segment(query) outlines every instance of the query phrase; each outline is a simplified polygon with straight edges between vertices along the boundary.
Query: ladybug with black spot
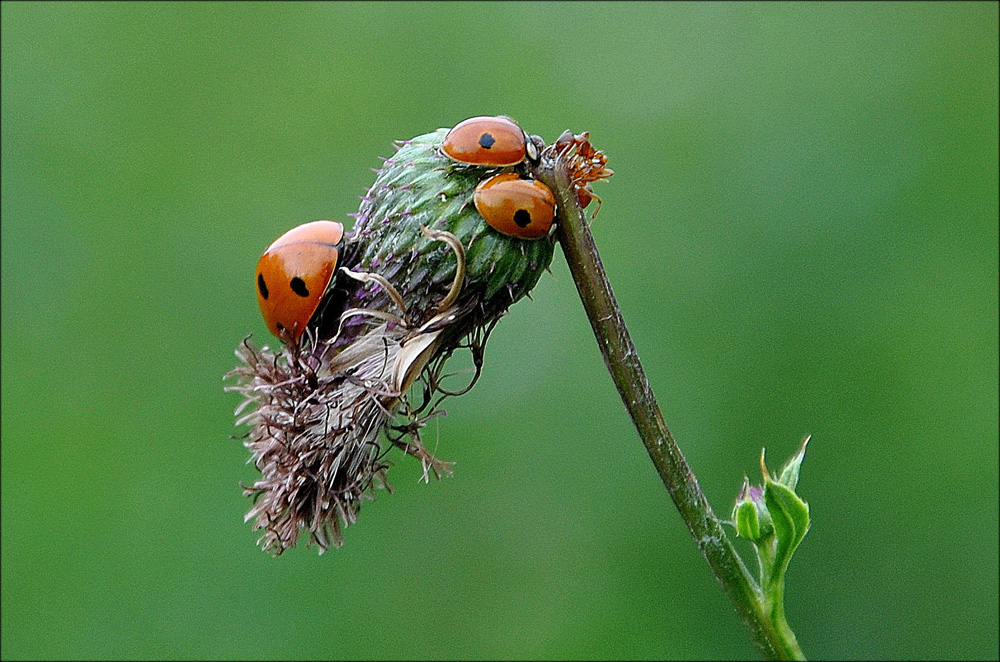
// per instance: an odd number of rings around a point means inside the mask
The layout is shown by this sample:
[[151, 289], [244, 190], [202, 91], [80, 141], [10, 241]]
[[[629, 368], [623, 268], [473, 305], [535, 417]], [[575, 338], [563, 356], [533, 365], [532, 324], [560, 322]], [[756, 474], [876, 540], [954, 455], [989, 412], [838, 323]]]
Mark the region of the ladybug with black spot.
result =
[[521, 163], [527, 159], [537, 163], [539, 153], [538, 147], [513, 120], [502, 116], [480, 116], [464, 120], [451, 129], [445, 137], [441, 150], [445, 156], [457, 162], [470, 165], [500, 167], [513, 166]]
[[270, 331], [280, 338], [297, 341], [317, 311], [334, 278], [342, 248], [345, 227], [339, 222], [320, 220], [295, 227], [279, 237], [264, 252], [258, 262], [256, 272], [257, 299], [266, 324]]
[[547, 236], [553, 224], [555, 213], [555, 201], [551, 190], [544, 184], [536, 180], [524, 178], [516, 173], [510, 172], [495, 175], [479, 183], [474, 192], [473, 198], [476, 209], [491, 227], [506, 235], [524, 239], [537, 239]]

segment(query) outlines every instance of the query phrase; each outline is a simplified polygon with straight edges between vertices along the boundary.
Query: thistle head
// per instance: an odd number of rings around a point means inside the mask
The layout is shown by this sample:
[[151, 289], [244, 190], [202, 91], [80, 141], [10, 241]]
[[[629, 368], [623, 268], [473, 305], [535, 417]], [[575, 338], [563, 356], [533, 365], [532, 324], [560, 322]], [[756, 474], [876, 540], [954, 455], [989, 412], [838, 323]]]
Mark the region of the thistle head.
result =
[[[256, 502], [246, 516], [263, 532], [260, 545], [276, 554], [294, 545], [302, 531], [322, 550], [342, 544], [342, 528], [355, 521], [361, 505], [377, 488], [386, 487], [387, 451], [395, 446], [422, 461], [426, 476], [450, 474], [450, 465], [435, 458], [421, 444], [420, 429], [448, 393], [440, 384], [443, 365], [458, 348], [471, 350], [478, 375], [488, 334], [510, 306], [528, 294], [552, 261], [555, 240], [551, 230], [556, 208], [550, 191], [534, 177], [544, 155], [565, 167], [579, 197], [590, 182], [609, 176], [603, 155], [592, 148], [585, 133], [549, 147], [507, 118], [486, 117], [398, 142], [395, 156], [384, 160], [359, 207], [354, 228], [327, 247], [309, 249], [314, 257], [325, 249], [334, 262], [314, 261], [317, 270], [332, 273], [322, 294], [309, 290], [315, 301], [300, 302], [295, 284], [321, 281], [280, 271], [267, 292], [290, 290], [289, 298], [300, 306], [278, 332], [283, 347], [257, 349], [247, 339], [236, 352], [242, 364], [230, 373], [238, 383], [227, 388], [243, 395], [236, 422], [250, 427], [244, 443], [262, 477], [243, 491]], [[280, 306], [266, 307], [276, 319], [287, 312]], [[423, 383], [417, 399], [407, 393], [417, 381]]]

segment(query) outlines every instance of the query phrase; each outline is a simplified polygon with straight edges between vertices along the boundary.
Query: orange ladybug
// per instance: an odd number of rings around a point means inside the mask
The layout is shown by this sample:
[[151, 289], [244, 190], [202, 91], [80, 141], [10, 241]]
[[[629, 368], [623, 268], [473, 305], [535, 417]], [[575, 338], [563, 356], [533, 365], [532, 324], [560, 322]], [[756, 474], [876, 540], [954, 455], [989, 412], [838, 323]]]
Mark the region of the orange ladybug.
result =
[[271, 332], [284, 340], [283, 333], [289, 334], [292, 340], [298, 339], [315, 313], [335, 273], [344, 229], [341, 223], [325, 220], [320, 220], [295, 227], [279, 237], [264, 252], [257, 264], [256, 277], [258, 302], [266, 324]]
[[539, 181], [528, 179], [522, 179], [517, 173], [502, 173], [482, 181], [475, 189], [473, 198], [476, 209], [489, 225], [503, 234], [526, 239], [534, 239], [546, 236], [551, 228], [555, 213], [555, 201], [551, 190]]
[[522, 162], [530, 152], [536, 153], [535, 146], [516, 123], [506, 117], [480, 116], [464, 120], [451, 129], [445, 137], [441, 150], [444, 155], [458, 162], [473, 165], [502, 167], [515, 165]]

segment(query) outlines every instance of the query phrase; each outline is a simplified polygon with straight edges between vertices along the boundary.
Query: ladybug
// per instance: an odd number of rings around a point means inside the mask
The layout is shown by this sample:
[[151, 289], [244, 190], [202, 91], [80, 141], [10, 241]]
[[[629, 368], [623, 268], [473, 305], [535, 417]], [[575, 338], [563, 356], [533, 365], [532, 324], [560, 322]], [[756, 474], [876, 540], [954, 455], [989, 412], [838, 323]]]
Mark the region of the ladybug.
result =
[[555, 212], [555, 201], [551, 190], [545, 185], [537, 180], [523, 179], [516, 173], [502, 173], [482, 181], [475, 189], [473, 198], [476, 209], [489, 225], [503, 234], [524, 239], [534, 239], [546, 236], [552, 226]]
[[536, 160], [538, 156], [537, 147], [514, 121], [502, 116], [480, 116], [464, 120], [450, 130], [445, 137], [441, 150], [444, 155], [453, 160], [465, 164], [501, 167], [517, 165], [527, 157]]
[[335, 274], [344, 230], [342, 223], [320, 220], [295, 227], [279, 237], [264, 252], [257, 264], [256, 277], [258, 302], [266, 324], [271, 332], [284, 340], [288, 333], [293, 341], [298, 339], [315, 313]]

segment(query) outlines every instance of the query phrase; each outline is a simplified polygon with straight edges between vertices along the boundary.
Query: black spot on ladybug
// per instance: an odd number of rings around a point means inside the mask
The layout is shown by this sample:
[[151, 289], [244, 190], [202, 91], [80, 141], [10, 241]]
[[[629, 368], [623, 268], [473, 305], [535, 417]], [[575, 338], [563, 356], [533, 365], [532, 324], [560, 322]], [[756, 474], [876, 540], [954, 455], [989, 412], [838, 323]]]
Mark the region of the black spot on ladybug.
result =
[[258, 289], [263, 299], [268, 300], [269, 292], [262, 274], [258, 274], [257, 281]]
[[293, 277], [290, 283], [291, 289], [298, 295], [302, 297], [309, 297], [309, 292], [304, 281], [300, 278], [296, 276], [297, 277]]
[[488, 132], [484, 132], [480, 137], [479, 141], [479, 145], [485, 149], [490, 149], [496, 141], [494, 137]]
[[521, 228], [525, 228], [531, 223], [531, 219], [530, 214], [527, 210], [523, 209], [518, 209], [513, 216], [513, 220], [516, 225]]

